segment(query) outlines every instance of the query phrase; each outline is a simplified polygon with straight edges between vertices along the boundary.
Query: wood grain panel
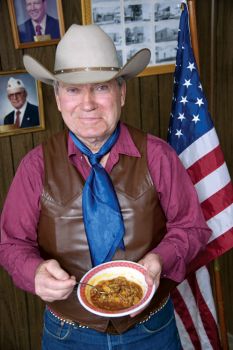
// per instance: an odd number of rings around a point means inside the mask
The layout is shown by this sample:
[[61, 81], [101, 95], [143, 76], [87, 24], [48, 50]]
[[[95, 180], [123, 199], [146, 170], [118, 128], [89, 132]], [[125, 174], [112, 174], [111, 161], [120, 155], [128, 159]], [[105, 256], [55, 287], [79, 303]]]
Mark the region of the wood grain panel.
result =
[[127, 92], [125, 106], [123, 107], [123, 111], [121, 119], [122, 120], [129, 124], [138, 128], [142, 127], [141, 126], [141, 117], [140, 100], [139, 79], [141, 78], [134, 78], [127, 83]]
[[163, 76], [159, 76], [159, 111], [160, 121], [159, 136], [165, 140], [167, 140], [167, 135], [168, 129], [171, 110], [172, 97], [173, 93], [173, 75], [171, 74], [167, 74]]
[[[233, 50], [232, 46], [233, 30], [233, 2], [229, 0], [216, 2], [216, 53], [215, 78], [214, 91], [215, 108], [214, 112], [215, 118], [215, 123], [224, 153], [225, 158], [232, 178], [233, 176], [233, 123], [233, 106], [232, 102], [233, 90]], [[232, 320], [233, 308], [232, 300], [233, 292], [232, 276], [233, 256], [233, 252], [231, 251], [220, 258], [221, 264], [222, 289], [223, 291], [228, 331], [233, 335], [233, 324]]]
[[151, 134], [158, 135], [159, 133], [159, 122], [160, 118], [159, 111], [159, 91], [158, 82], [159, 76], [150, 76], [148, 77], [144, 77], [140, 78], [140, 86], [141, 108], [141, 128], [146, 132], [153, 133]]
[[[8, 137], [2, 137], [4, 138], [0, 138], [0, 190], [0, 209], [1, 207], [2, 208], [5, 197], [14, 174], [12, 156], [11, 151], [11, 147], [10, 138]], [[0, 210], [1, 213], [1, 209]]]

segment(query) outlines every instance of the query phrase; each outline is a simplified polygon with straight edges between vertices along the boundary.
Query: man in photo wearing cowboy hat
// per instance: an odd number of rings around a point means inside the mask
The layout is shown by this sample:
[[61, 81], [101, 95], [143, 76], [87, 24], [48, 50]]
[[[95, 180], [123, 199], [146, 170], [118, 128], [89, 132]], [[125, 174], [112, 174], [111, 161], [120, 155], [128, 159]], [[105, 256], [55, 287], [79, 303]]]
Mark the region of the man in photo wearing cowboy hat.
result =
[[[24, 55], [24, 64], [27, 71], [36, 79], [54, 86], [56, 102], [68, 130], [56, 135], [31, 151], [22, 161], [5, 202], [1, 220], [0, 262], [11, 275], [16, 285], [24, 290], [34, 293], [46, 302], [42, 349], [126, 349], [150, 349], [176, 350], [181, 348], [175, 321], [173, 307], [169, 294], [173, 287], [185, 278], [187, 265], [207, 243], [210, 233], [199, 206], [195, 190], [176, 154], [165, 141], [120, 122], [121, 109], [124, 105], [126, 94], [126, 80], [134, 77], [146, 67], [150, 59], [150, 52], [147, 48], [139, 51], [121, 68], [118, 63], [115, 46], [106, 33], [96, 25], [81, 26], [74, 24], [68, 30], [57, 46], [54, 72], [50, 72], [31, 56]], [[122, 317], [103, 317], [87, 311], [79, 302], [75, 289], [76, 282], [92, 267], [111, 260], [125, 260], [137, 262], [145, 267], [147, 284], [156, 284], [156, 291], [148, 306], [138, 313]], [[20, 196], [20, 203], [15, 204], [16, 196]]]
[[22, 80], [12, 77], [8, 80], [7, 87], [7, 96], [14, 110], [5, 116], [4, 121], [5, 125], [11, 124], [15, 124], [19, 128], [24, 128], [38, 126], [39, 124], [39, 117], [38, 106], [34, 105], [27, 101], [27, 93], [26, 89]]

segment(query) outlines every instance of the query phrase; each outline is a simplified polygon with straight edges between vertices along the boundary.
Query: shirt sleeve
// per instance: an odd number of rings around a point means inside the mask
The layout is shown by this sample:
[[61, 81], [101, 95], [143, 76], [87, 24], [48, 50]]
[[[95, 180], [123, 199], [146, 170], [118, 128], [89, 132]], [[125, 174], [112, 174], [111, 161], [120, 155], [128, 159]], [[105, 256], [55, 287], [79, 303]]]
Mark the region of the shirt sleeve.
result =
[[187, 266], [206, 245], [211, 234], [211, 232], [206, 223], [199, 203], [196, 191], [189, 176], [175, 152], [166, 142], [151, 135], [148, 135], [147, 152], [149, 170], [160, 200], [161, 205], [166, 217], [167, 221], [166, 227], [167, 231], [166, 235], [157, 247], [152, 251], [161, 256], [163, 263], [163, 267], [162, 276], [169, 278], [177, 282], [181, 282], [185, 278]]
[[43, 183], [43, 160], [42, 147], [39, 146], [27, 154], [21, 162], [18, 168], [5, 201], [1, 217], [0, 255], [0, 264], [6, 269], [13, 279], [16, 286], [27, 291], [35, 293], [34, 282], [35, 272], [38, 266], [43, 260], [40, 256], [37, 240], [37, 228], [40, 211], [40, 199]]

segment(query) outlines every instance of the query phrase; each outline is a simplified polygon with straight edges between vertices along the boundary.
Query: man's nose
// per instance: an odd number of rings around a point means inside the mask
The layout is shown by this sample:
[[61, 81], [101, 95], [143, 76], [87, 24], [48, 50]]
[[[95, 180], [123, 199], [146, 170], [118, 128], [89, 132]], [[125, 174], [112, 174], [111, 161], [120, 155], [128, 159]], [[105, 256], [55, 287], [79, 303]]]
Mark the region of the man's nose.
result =
[[95, 105], [96, 105], [95, 101], [94, 94], [91, 90], [88, 89], [88, 90], [83, 91], [82, 98], [82, 106], [84, 110], [91, 110], [95, 109]]

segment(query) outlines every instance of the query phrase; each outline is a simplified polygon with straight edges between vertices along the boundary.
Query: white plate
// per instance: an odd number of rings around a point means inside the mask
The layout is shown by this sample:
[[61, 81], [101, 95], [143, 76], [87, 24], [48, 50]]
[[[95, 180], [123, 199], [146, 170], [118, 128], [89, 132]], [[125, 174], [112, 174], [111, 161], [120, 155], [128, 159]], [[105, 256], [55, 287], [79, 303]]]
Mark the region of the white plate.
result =
[[117, 277], [122, 276], [126, 278], [130, 281], [134, 282], [138, 284], [142, 287], [143, 292], [143, 296], [140, 302], [134, 306], [126, 309], [115, 311], [110, 311], [101, 309], [92, 304], [90, 297], [90, 289], [91, 287], [80, 284], [79, 285], [77, 290], [78, 298], [82, 306], [87, 310], [97, 315], [108, 317], [116, 317], [125, 316], [137, 312], [145, 307], [149, 303], [153, 296], [155, 291], [155, 285], [150, 286], [146, 283], [145, 278], [146, 269], [141, 265], [133, 262], [127, 261], [113, 261], [104, 263], [95, 267], [86, 273], [79, 282], [90, 283], [91, 285], [95, 285], [102, 280], [112, 279]]

